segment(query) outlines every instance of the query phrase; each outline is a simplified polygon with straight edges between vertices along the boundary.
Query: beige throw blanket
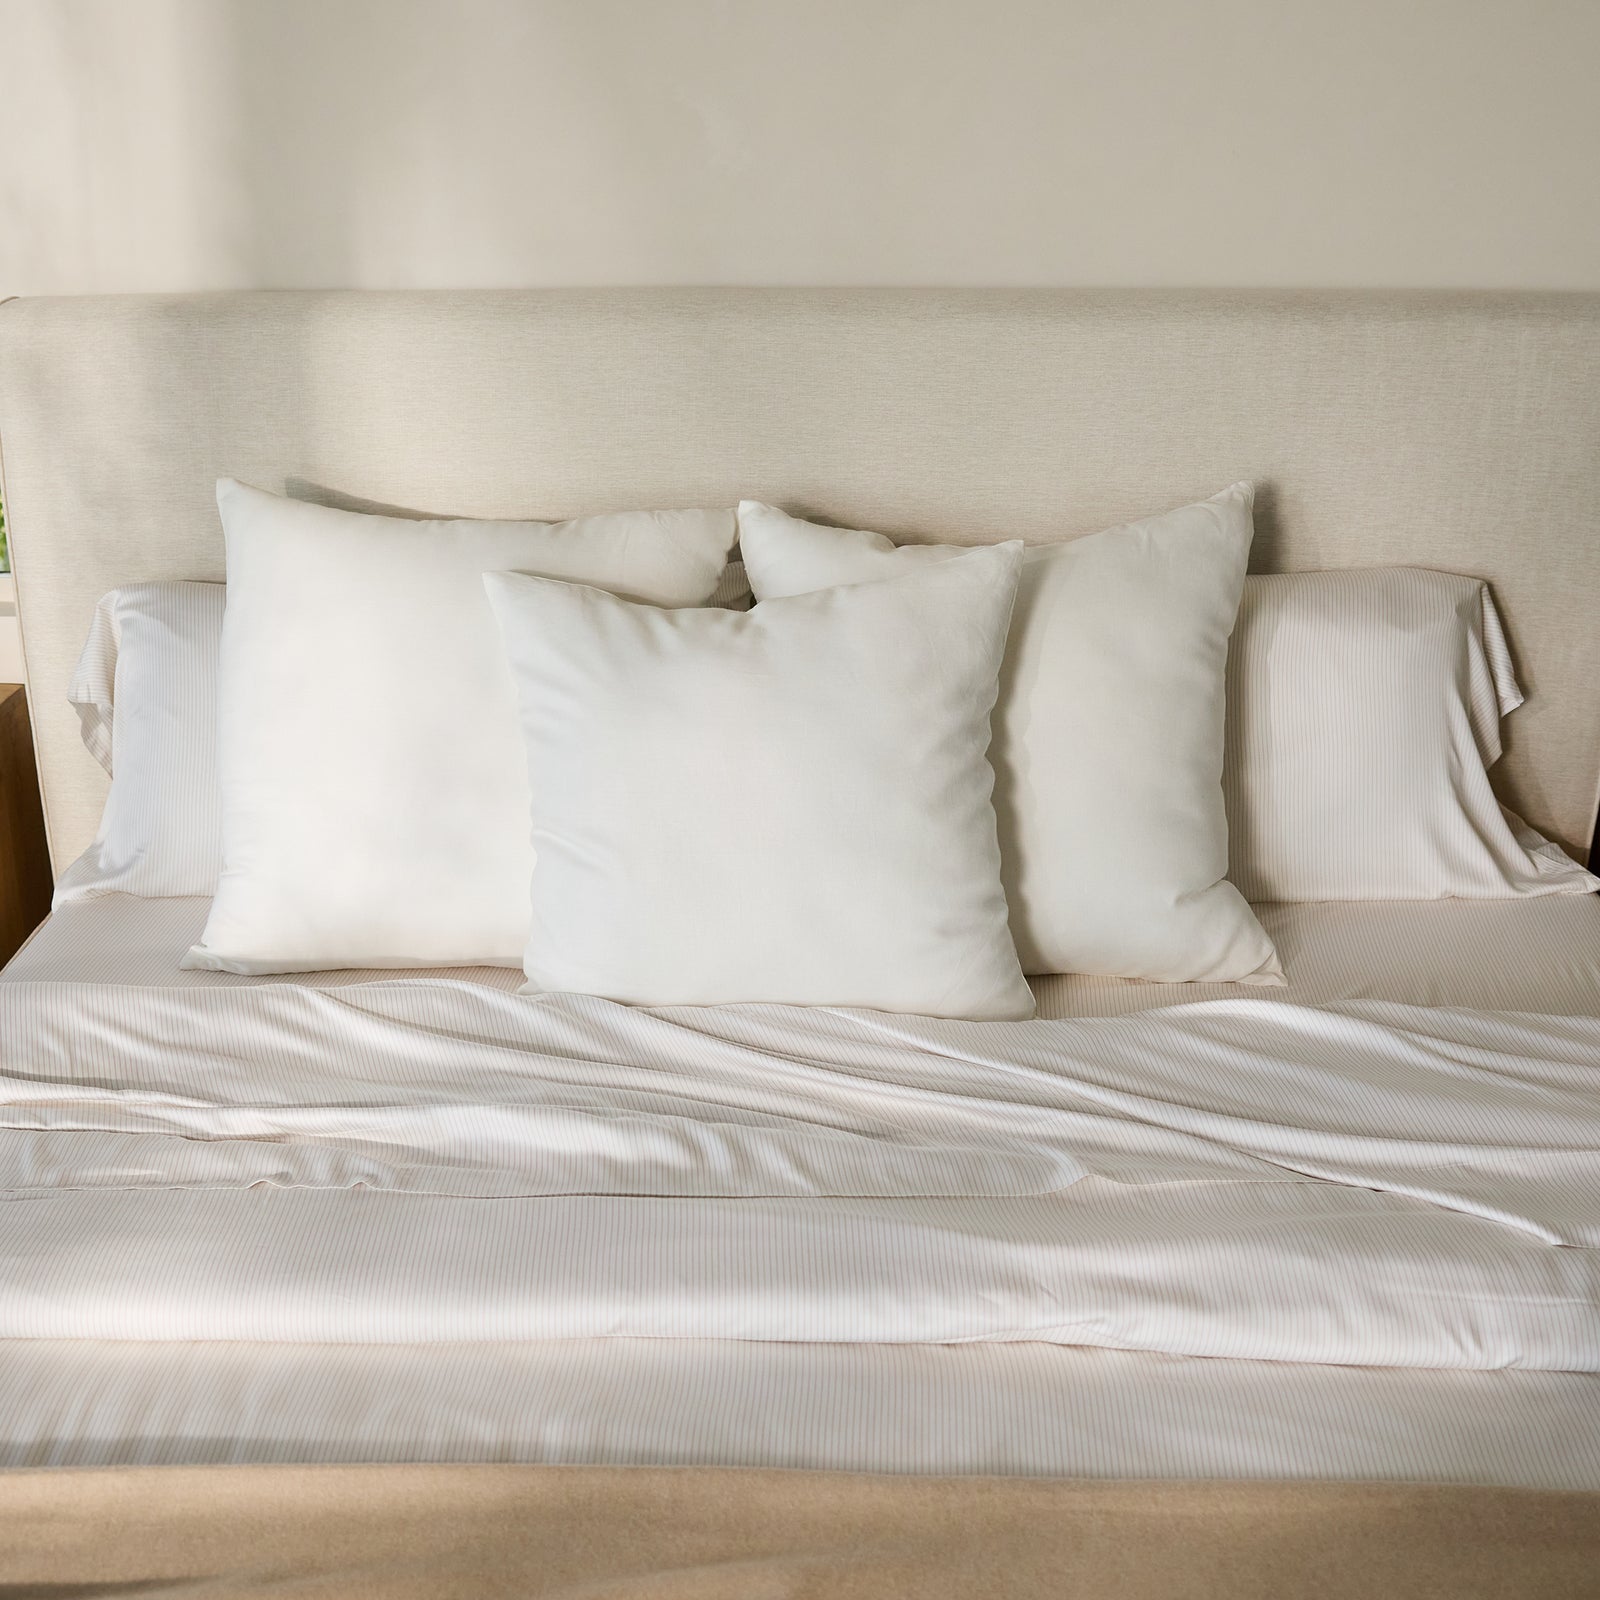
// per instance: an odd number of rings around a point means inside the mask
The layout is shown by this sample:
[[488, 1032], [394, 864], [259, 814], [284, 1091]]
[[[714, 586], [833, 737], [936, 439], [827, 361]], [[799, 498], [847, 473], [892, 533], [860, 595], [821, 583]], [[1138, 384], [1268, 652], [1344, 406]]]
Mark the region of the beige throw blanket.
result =
[[1497, 1600], [1600, 1595], [1600, 1495], [1439, 1486], [945, 1479], [765, 1471], [459, 1466], [184, 1468], [19, 1473], [0, 1477], [0, 1595], [6, 1600], [77, 1596], [393, 1600], [565, 1597], [569, 1600], [924, 1600], [1093, 1596], [1097, 1600], [1372, 1600]]

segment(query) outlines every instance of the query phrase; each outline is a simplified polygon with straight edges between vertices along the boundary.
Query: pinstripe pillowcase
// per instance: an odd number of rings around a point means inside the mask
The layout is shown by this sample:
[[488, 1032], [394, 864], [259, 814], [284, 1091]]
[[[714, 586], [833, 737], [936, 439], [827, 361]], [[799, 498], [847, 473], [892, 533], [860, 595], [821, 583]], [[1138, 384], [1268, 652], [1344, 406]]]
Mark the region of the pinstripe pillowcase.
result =
[[[118, 892], [153, 898], [213, 895], [221, 868], [220, 812], [216, 760], [216, 675], [226, 587], [214, 582], [156, 582], [131, 585], [109, 592], [99, 602], [67, 692], [81, 719], [83, 743], [113, 778], [95, 841], [58, 879], [55, 904]], [[752, 600], [742, 564], [733, 561], [707, 605], [747, 610]]]
[[1247, 579], [1229, 656], [1228, 752], [1223, 775], [1230, 822], [1231, 878], [1252, 901], [1487, 899], [1593, 892], [1600, 883], [1497, 803], [1487, 772], [1501, 755], [1500, 719], [1522, 703], [1503, 631], [1486, 583], [1474, 578], [1423, 569], [1387, 568], [1261, 576]]

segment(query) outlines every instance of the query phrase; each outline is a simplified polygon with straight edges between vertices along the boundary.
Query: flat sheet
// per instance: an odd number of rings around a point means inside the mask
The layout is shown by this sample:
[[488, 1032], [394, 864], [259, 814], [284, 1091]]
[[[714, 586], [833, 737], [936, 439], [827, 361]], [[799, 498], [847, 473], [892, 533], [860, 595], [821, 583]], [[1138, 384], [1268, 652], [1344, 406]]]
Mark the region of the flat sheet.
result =
[[1489, 1015], [1356, 1001], [1322, 1010], [1235, 999], [1102, 1019], [984, 1025], [783, 1006], [643, 1011], [588, 997], [498, 995], [458, 981], [405, 978], [335, 991], [288, 986], [166, 991], [17, 982], [0, 997], [0, 1255], [8, 1264], [0, 1337], [394, 1341], [631, 1336], [874, 1342], [1038, 1341], [1268, 1360], [1594, 1371], [1600, 1350], [1600, 1019]]
[[320, 1462], [665, 1465], [1092, 1478], [1257, 1479], [1480, 1483], [1548, 1489], [1600, 1489], [1600, 1378], [1585, 1374], [1343, 1367], [1199, 1359], [1041, 1344], [871, 1345], [615, 1339], [393, 1345], [59, 1340], [0, 1341], [0, 1465], [7, 1468]]
[[[1112, 1015], [1205, 999], [1254, 998], [1303, 1005], [1357, 999], [1568, 1015], [1600, 1015], [1600, 895], [1494, 902], [1267, 904], [1255, 908], [1283, 958], [1289, 982], [1283, 988], [1248, 988], [1237, 985], [1165, 985], [1072, 975], [1034, 979], [1032, 984], [1044, 1017]], [[341, 972], [253, 978], [180, 969], [177, 962], [204, 929], [208, 899], [148, 900], [116, 895], [63, 906], [0, 974], [0, 986], [11, 981], [61, 981], [169, 987], [217, 987], [243, 983], [335, 987], [394, 978], [392, 972]], [[443, 973], [508, 993], [519, 987], [521, 975], [509, 968]]]
[[[1421, 1013], [1328, 1015], [1284, 1010], [1256, 995], [1254, 1005], [1207, 1006], [1098, 1026], [1087, 1077], [1080, 1058], [1071, 1095], [1094, 1104], [1037, 1105], [1040, 1063], [993, 1053], [993, 1030], [976, 1030], [982, 1048], [914, 1035], [928, 1026], [837, 1016], [828, 1044], [830, 1090], [844, 1088], [854, 1116], [863, 1098], [891, 1092], [895, 1111], [868, 1134], [944, 1177], [943, 1189], [925, 1177], [917, 1200], [895, 1201], [832, 1192], [857, 1186], [848, 1163], [794, 1159], [793, 1139], [862, 1138], [835, 1094], [827, 1116], [818, 1117], [815, 1017], [807, 1015], [800, 1040], [784, 1035], [784, 1018], [728, 1013], [709, 1053], [702, 1014], [647, 1019], [672, 1046], [657, 1044], [650, 1088], [679, 1102], [642, 1104], [637, 1097], [637, 1039], [619, 1040], [616, 1018], [572, 1013], [458, 981], [395, 984], [392, 974], [353, 993], [348, 982], [316, 989], [300, 984], [120, 985], [120, 992], [82, 988], [63, 977], [31, 979], [14, 965], [4, 983], [6, 1016], [23, 1019], [34, 1043], [54, 1038], [72, 1057], [62, 1072], [40, 1057], [25, 1077], [99, 1081], [91, 1126], [63, 1125], [61, 1117], [84, 1118], [81, 1092], [50, 1103], [31, 1161], [48, 1187], [69, 1170], [98, 1187], [0, 1205], [14, 1232], [9, 1258], [19, 1272], [6, 1333], [50, 1336], [8, 1342], [4, 1384], [17, 1397], [7, 1427], [11, 1460], [182, 1459], [282, 1459], [284, 1451], [325, 1459], [349, 1450], [352, 1459], [417, 1459], [415, 1452], [505, 1452], [513, 1459], [558, 1459], [564, 1437], [600, 1459], [715, 1460], [721, 1450], [742, 1461], [871, 1466], [871, 1470], [1077, 1472], [1106, 1452], [1108, 1424], [1103, 1414], [1078, 1431], [1061, 1425], [1050, 1394], [1070, 1404], [1087, 1361], [1156, 1362], [1160, 1357], [1006, 1342], [969, 1350], [904, 1342], [953, 1338], [1006, 1341], [1057, 1338], [1138, 1349], [1186, 1349], [1231, 1355], [1233, 1362], [1166, 1362], [1179, 1380], [1154, 1386], [1152, 1413], [1124, 1470], [1216, 1475], [1239, 1469], [1276, 1472], [1287, 1457], [1314, 1476], [1412, 1476], [1581, 1485], [1597, 1481], [1592, 1452], [1594, 1379], [1561, 1371], [1485, 1374], [1421, 1371], [1355, 1375], [1412, 1385], [1374, 1405], [1418, 1446], [1397, 1449], [1396, 1428], [1381, 1429], [1360, 1449], [1327, 1423], [1354, 1391], [1337, 1387], [1350, 1375], [1331, 1367], [1263, 1368], [1240, 1358], [1265, 1354], [1299, 1360], [1409, 1360], [1468, 1367], [1504, 1363], [1584, 1369], [1593, 1365], [1594, 1297], [1589, 1248], [1555, 1247], [1542, 1239], [1586, 1233], [1590, 1150], [1568, 1138], [1561, 1119], [1583, 1121], [1590, 1041], [1586, 1023], [1465, 1020]], [[481, 1129], [450, 1132], [440, 1112], [438, 1065], [468, 1040], [468, 1064], [513, 1042], [480, 1026], [497, 1015], [526, 1056], [529, 1006], [561, 1027], [543, 1041], [544, 1069], [501, 1074], [521, 1086], [549, 1082], [548, 1061], [564, 1062], [563, 1095], [579, 1083], [590, 1098], [565, 1106], [567, 1127], [600, 1126], [613, 1168], [634, 1173], [599, 1198], [590, 1179], [549, 1178], [561, 1162], [594, 1161], [593, 1140], [577, 1152], [501, 1132], [493, 1181], [526, 1186], [530, 1173], [544, 1175], [528, 1194], [495, 1189], [493, 1201], [418, 1188], [415, 1155], [425, 1146], [432, 1166], [481, 1185], [486, 1166], [459, 1158], [482, 1148]], [[388, 1029], [378, 1062], [380, 1096], [359, 1109], [412, 1120], [362, 1132], [352, 1154], [348, 1128], [273, 1127], [269, 1137], [193, 1137], [200, 1127], [169, 1120], [262, 1113], [262, 1097], [230, 1093], [264, 1065], [251, 1051], [217, 1053], [216, 1017], [244, 1020], [238, 1037], [259, 1046], [263, 1017], [276, 1044], [267, 1063], [280, 1089], [294, 1084], [296, 1028], [315, 1059], [327, 1061], [324, 1021], [332, 1013], [357, 1030]], [[1352, 1063], [1328, 1065], [1325, 1025], [1379, 1030], [1392, 1048], [1378, 1054], [1428, 1085], [1419, 1098], [1393, 1083], [1363, 1084], [1347, 1106], [1349, 1126], [1323, 1130], [1315, 1151], [1271, 1142], [1307, 1123], [1297, 1104], [1277, 1107], [1276, 1118], [1229, 1097], [1227, 1073], [1209, 1085], [1222, 1099], [1194, 1105], [1208, 1062], [1261, 1048], [1278, 1077], [1255, 1073], [1264, 1084], [1281, 1080], [1284, 1047], [1312, 1016], [1318, 1022], [1303, 1090], [1344, 1073]], [[972, 1367], [948, 1398], [956, 1420], [922, 1432], [895, 1467], [896, 1440], [917, 1432], [910, 1410], [886, 1424], [880, 1415], [819, 1433], [810, 1424], [846, 1396], [894, 1392], [906, 1359], [1015, 1358], [1041, 1359], [1011, 1407], [996, 1365]], [[1453, 1074], [1479, 1084], [1507, 1079], [1532, 1115], [1522, 1174], [1509, 1173], [1473, 1150], [1472, 1095], [1458, 1096], [1454, 1130], [1437, 1124], [1438, 1086]], [[681, 1135], [706, 1087], [683, 1076], [719, 1058], [730, 1071], [711, 1104], [726, 1101], [729, 1084], [753, 1081], [747, 1051], [761, 1057], [755, 1081], [787, 1103], [744, 1105], [742, 1117], [716, 1116], [721, 1168], [696, 1145], [692, 1161], [662, 1159], [661, 1116]], [[595, 1418], [613, 1414], [629, 1391], [626, 1349], [670, 1349], [685, 1362], [675, 1381], [699, 1392], [694, 1404], [659, 1409], [638, 1428], [594, 1429]], [[757, 1200], [680, 1193], [672, 1200], [636, 1196], [641, 1148], [649, 1155], [652, 1192], [660, 1191], [663, 1172], [721, 1170], [764, 1190], [776, 1171], [792, 1187]], [[172, 1189], [172, 1166], [151, 1161], [141, 1174], [103, 1144], [84, 1161], [83, 1139], [128, 1141], [148, 1154], [166, 1143], [236, 1163], [202, 1188]], [[227, 1423], [243, 1385], [246, 1399], [272, 1389], [270, 1373], [298, 1375], [279, 1395], [300, 1392], [314, 1374], [325, 1379], [322, 1406], [291, 1403], [275, 1436], [257, 1438]], [[438, 1357], [428, 1403], [399, 1421], [394, 1388], [381, 1395], [382, 1374], [417, 1358], [419, 1347]], [[580, 1265], [566, 1281], [540, 1277], [575, 1246], [646, 1269], [619, 1272], [608, 1288]], [[278, 1171], [264, 1178], [253, 1160], [323, 1159], [332, 1151], [346, 1161], [388, 1159], [400, 1178], [366, 1169]], [[789, 1409], [707, 1408], [704, 1381], [751, 1384]], [[102, 1374], [94, 1422], [63, 1423], [62, 1401], [88, 1369]], [[572, 1375], [573, 1404], [551, 1403], [543, 1361], [530, 1364], [529, 1351], [559, 1349], [570, 1358], [555, 1364]], [[974, 1428], [960, 1419], [994, 1403], [1000, 1416], [1029, 1412], [1051, 1419], [1039, 1430]], [[120, 1082], [130, 1037], [145, 1037], [164, 1081]], [[816, 1344], [745, 1345], [687, 1338], [643, 1342], [620, 1333], [705, 1331], [708, 1325], [723, 1338], [806, 1339]], [[494, 1371], [497, 1350], [521, 1362], [522, 1381], [493, 1384], [508, 1404], [497, 1417], [477, 1384]], [[1526, 1405], [1551, 1450], [1530, 1477], [1514, 1417]], [[793, 1351], [793, 1364], [775, 1379], [770, 1367], [740, 1374], [745, 1352]], [[955, 1099], [905, 1071], [908, 1060], [961, 1081]], [[43, 1083], [13, 1085], [12, 1110], [37, 1118]], [[457, 1218], [465, 1206], [496, 1219], [464, 1230], [482, 1246], [462, 1257]], [[780, 1260], [769, 1247], [776, 1206], [781, 1230], [802, 1244]], [[1149, 1075], [1152, 1038], [1176, 1076], [1161, 1088]], [[271, 1117], [308, 1108], [293, 1091], [267, 1099]], [[1541, 1058], [1564, 1081], [1523, 1082], [1529, 1061]], [[555, 1232], [523, 1228], [519, 1209], [558, 1218]], [[327, 1411], [326, 1383], [347, 1384], [354, 1403]], [[1271, 1390], [1288, 1373], [1280, 1424], [1253, 1435], [1277, 1410]], [[1227, 1395], [1194, 1374], [1232, 1366]], [[366, 1350], [319, 1346], [314, 1341], [352, 1337], [371, 1342]], [[1084, 1297], [1076, 1315], [1058, 1292], [1063, 1277]], [[435, 1073], [396, 1084], [395, 1063]], [[952, 1369], [940, 1368], [921, 1393], [931, 1401]], [[706, 1241], [708, 1225], [716, 1249], [683, 1252], [684, 1239]], [[284, 1178], [302, 1187], [271, 1190], [240, 1186]], [[427, 1049], [395, 1054], [394, 1039], [411, 1036]], [[1496, 1109], [1492, 1143], [1504, 1149], [1503, 1104]], [[613, 1082], [592, 1082], [596, 1065], [626, 1072]], [[418, 1093], [432, 1098], [419, 1146]], [[1360, 1035], [1353, 1064], [1372, 1059], [1371, 1039]], [[1106, 1389], [1107, 1404], [1137, 1380], [1119, 1378]], [[1390, 1135], [1421, 1117], [1404, 1149]], [[1358, 1161], [1337, 1171], [1305, 1168], [1329, 1160]], [[214, 1363], [224, 1361], [234, 1385], [232, 1401]], [[852, 1286], [871, 1285], [866, 1318]], [[95, 1070], [94, 1051], [107, 1051], [114, 1071]], [[797, 1231], [792, 1226], [796, 1207], [817, 1212]], [[971, 1094], [974, 1072], [991, 1083], [984, 1095]], [[839, 1361], [861, 1362], [841, 1387]], [[1562, 1177], [1548, 1158], [1579, 1162]], [[446, 1340], [407, 1350], [394, 1340]], [[468, 1097], [475, 1114], [484, 1102], [479, 1083]], [[1550, 1419], [1577, 1419], [1569, 1438]], [[1152, 1261], [1164, 1286], [1152, 1300]], [[1337, 1266], [1342, 1260], [1350, 1292], [1341, 1292]], [[1060, 1039], [1047, 1027], [1049, 1050], [1059, 1055]], [[1125, 1078], [1115, 1081], [1119, 1037]], [[240, 1341], [230, 1345], [179, 1342], [192, 1339]], [[99, 1342], [131, 1334], [140, 1344]], [[1355, 1403], [1364, 1428], [1368, 1396]], [[459, 1027], [462, 1004], [476, 1021]], [[919, 1117], [903, 1116], [908, 1093]], [[848, 1291], [816, 1293], [818, 1282]], [[1459, 1383], [1477, 1384], [1466, 1401]], [[643, 1014], [623, 1013], [630, 1028]]]
[[1027, 1600], [1103, 1594], [1125, 1600], [1262, 1600], [1313, 1594], [1323, 1600], [1495, 1600], [1593, 1596], [1600, 1554], [1596, 1496], [1397, 1486], [1098, 1484], [756, 1473], [418, 1467], [37, 1474], [12, 1480], [0, 1505], [0, 1583], [9, 1595], [180, 1594], [190, 1600], [327, 1596], [368, 1600], [565, 1596], [572, 1600], [736, 1600], [827, 1595], [832, 1600]]

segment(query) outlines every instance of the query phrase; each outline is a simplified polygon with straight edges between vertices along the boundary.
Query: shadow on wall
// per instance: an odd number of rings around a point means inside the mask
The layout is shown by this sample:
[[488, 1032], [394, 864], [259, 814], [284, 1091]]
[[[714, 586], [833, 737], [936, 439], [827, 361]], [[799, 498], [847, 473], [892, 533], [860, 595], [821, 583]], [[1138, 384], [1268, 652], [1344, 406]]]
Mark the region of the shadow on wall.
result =
[[1600, 270], [1600, 212], [1591, 202], [1600, 102], [1591, 89], [1600, 7], [1579, 4], [1396, 6], [1389, 0], [1287, 7], [1275, 0], [1153, 0], [1149, 6], [1063, 5], [1059, 0], [861, 5], [858, 0], [679, 0], [655, 7], [628, 0], [70, 0], [0, 0], [9, 75], [0, 114], [0, 293], [299, 287], [485, 287], [540, 284], [1346, 285], [1593, 288]]
[[[6, 114], [25, 135], [0, 144], [0, 294], [298, 287], [491, 287], [573, 281], [640, 281], [639, 261], [657, 262], [649, 281], [714, 279], [731, 234], [721, 187], [730, 163], [693, 108], [655, 82], [647, 29], [608, 27], [617, 2], [484, 0], [460, 9], [429, 0], [274, 0], [141, 0], [139, 7], [89, 0], [4, 14], [8, 47], [31, 71], [7, 92]], [[658, 104], [642, 108], [635, 87], [642, 79]], [[697, 24], [688, 16], [667, 32], [692, 37]]]
[[[242, 286], [493, 287], [570, 282], [640, 282], [637, 263], [678, 249], [697, 217], [719, 223], [688, 261], [646, 272], [647, 281], [716, 281], [726, 237], [717, 187], [727, 168], [693, 108], [657, 91], [654, 132], [629, 85], [655, 75], [647, 19], [593, 0], [479, 0], [465, 11], [430, 0], [353, 0], [333, 13], [323, 0], [186, 0], [184, 9], [204, 11], [215, 76], [227, 93], [207, 92], [204, 115], [228, 154], [216, 199], [227, 208], [234, 277]], [[715, 6], [709, 36], [732, 24]], [[570, 263], [579, 240], [588, 264], [575, 273]], [[693, 5], [682, 26], [694, 34]]]

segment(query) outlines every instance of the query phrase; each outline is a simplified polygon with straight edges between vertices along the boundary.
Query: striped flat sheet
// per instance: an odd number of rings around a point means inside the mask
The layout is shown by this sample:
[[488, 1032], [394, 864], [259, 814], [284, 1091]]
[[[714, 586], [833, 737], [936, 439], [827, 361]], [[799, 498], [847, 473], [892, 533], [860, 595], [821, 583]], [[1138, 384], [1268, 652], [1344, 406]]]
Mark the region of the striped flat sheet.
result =
[[[958, 1343], [762, 1342], [722, 1337], [483, 1338], [467, 1302], [445, 1342], [409, 1343], [408, 1319], [384, 1317], [358, 1344], [282, 1337], [296, 1317], [275, 1301], [307, 1294], [348, 1307], [347, 1263], [397, 1251], [389, 1282], [398, 1299], [425, 1299], [430, 1249], [407, 1236], [406, 1211], [419, 1205], [477, 1214], [550, 1204], [555, 1197], [476, 1199], [367, 1188], [328, 1189], [94, 1189], [0, 1205], [9, 1216], [33, 1215], [5, 1248], [33, 1284], [14, 1320], [94, 1327], [92, 1337], [9, 1338], [0, 1343], [0, 1466], [302, 1461], [492, 1461], [817, 1467], [865, 1471], [1136, 1477], [1380, 1479], [1600, 1488], [1600, 1378], [1584, 1372], [1367, 1367], [1182, 1356], [1021, 1340]], [[1600, 1013], [1600, 901], [1576, 898], [1503, 904], [1262, 907], [1290, 970], [1287, 991], [1256, 991], [1261, 1003], [1318, 1004], [1365, 997], [1582, 1015]], [[58, 911], [0, 978], [0, 1011], [44, 1040], [91, 994], [93, 1022], [68, 1045], [103, 1090], [117, 1087], [126, 1037], [105, 995], [118, 990], [154, 1018], [167, 991], [348, 990], [396, 982], [393, 973], [257, 979], [179, 971], [175, 960], [205, 916], [205, 900], [148, 901], [115, 894]], [[1292, 1219], [1232, 1226], [1239, 1327], [1295, 1298], [1319, 1261], [1296, 1262]], [[1037, 985], [1046, 1009], [1090, 1015], [1136, 1011], [1184, 997], [1238, 992], [1064, 978]], [[224, 1269], [208, 1292], [243, 1291], [234, 1309], [259, 1335], [208, 1339], [170, 1333], [200, 1302], [170, 1301], [184, 1240], [201, 1253], [191, 1279]], [[1317, 1344], [1341, 1329], [1361, 1353], [1379, 1283], [1345, 1253], [1323, 1267]], [[1092, 1276], [1114, 1335], [1137, 1309], [1147, 1271], [1102, 1233]], [[1427, 1227], [1411, 1239], [1420, 1278], [1407, 1284], [1405, 1250], [1389, 1258], [1398, 1316], [1447, 1307]], [[280, 1253], [230, 1263], [252, 1231], [206, 1210], [254, 1200], [274, 1207]], [[1436, 1203], [1327, 1183], [1365, 1221], [1446, 1217]], [[1512, 1275], [1530, 1260], [1589, 1256], [1459, 1212], [1448, 1224], [1508, 1240]], [[1105, 1219], [1108, 1208], [1084, 1203], [1100, 1185], [1114, 1198], [1139, 1186], [1096, 1174], [1058, 1191], [1084, 1219]], [[259, 1153], [253, 1142], [94, 1129], [130, 1142]], [[524, 1243], [511, 1228], [505, 1259], [477, 1258], [488, 1290], [517, 1278]], [[1468, 1362], [1489, 1357], [1477, 1304], [1453, 1324]], [[514, 972], [444, 975], [491, 996], [515, 988]], [[782, 1206], [860, 1211], [860, 1197], [790, 1198]], [[320, 1237], [294, 1209], [302, 1200], [339, 1211]], [[720, 1317], [747, 1298], [743, 1281], [699, 1308]], [[1193, 1180], [1144, 1186], [1158, 1202], [1194, 1196]], [[273, 1154], [306, 1160], [325, 1148], [273, 1137]], [[1256, 1231], [1262, 1245], [1253, 1282], [1239, 1246]], [[1581, 1327], [1593, 1326], [1593, 1298], [1569, 1304]], [[1281, 1170], [1263, 1194], [1308, 1186]], [[672, 1210], [699, 1200], [609, 1201]], [[1220, 1290], [1199, 1284], [1212, 1329]], [[1238, 1171], [1215, 1196], [1242, 1195]]]
[[984, 1025], [777, 1006], [647, 1012], [583, 997], [519, 997], [452, 980], [406, 978], [332, 991], [288, 985], [195, 990], [10, 983], [0, 990], [0, 1259], [9, 1263], [0, 1337], [377, 1343], [634, 1336], [860, 1343], [1045, 1342], [1187, 1355], [1370, 1365], [1596, 1371], [1600, 1344], [1600, 1019], [1498, 1016], [1366, 1002], [1316, 1009], [1249, 1000], [1207, 1002], [1110, 1019]]
[[1082, 1478], [1300, 1479], [1471, 1483], [1555, 1489], [1600, 1489], [1600, 1377], [1583, 1374], [1355, 1367], [1200, 1359], [1041, 1344], [887, 1345], [608, 1338], [403, 1345], [82, 1340], [0, 1340], [0, 1467], [439, 1461], [830, 1469], [872, 1473], [997, 1474]]

